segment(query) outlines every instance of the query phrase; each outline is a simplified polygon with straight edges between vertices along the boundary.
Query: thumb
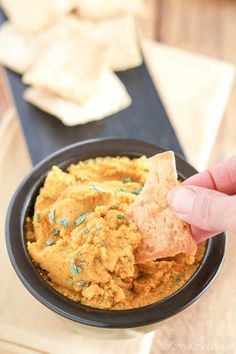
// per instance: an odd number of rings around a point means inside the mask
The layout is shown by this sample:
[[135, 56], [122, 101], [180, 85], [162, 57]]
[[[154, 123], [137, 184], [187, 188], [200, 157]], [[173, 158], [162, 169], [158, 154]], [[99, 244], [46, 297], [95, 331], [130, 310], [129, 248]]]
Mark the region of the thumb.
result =
[[188, 186], [179, 186], [171, 190], [168, 194], [167, 199], [173, 211], [184, 221], [198, 228], [214, 232], [219, 232], [225, 230], [233, 232], [236, 232], [236, 196], [230, 196], [216, 191], [195, 186]]

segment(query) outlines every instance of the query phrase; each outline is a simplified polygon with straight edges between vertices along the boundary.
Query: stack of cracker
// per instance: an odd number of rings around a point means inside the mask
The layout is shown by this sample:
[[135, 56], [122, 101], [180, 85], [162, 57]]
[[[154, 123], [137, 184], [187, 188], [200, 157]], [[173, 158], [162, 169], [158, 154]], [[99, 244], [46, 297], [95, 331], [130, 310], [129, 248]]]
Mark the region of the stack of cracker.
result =
[[143, 4], [138, 0], [33, 0], [1, 0], [0, 4], [9, 20], [0, 27], [0, 63], [21, 75], [24, 83], [31, 86], [24, 92], [24, 98], [32, 104], [58, 118], [66, 125], [71, 126], [102, 119], [128, 107], [131, 103], [131, 99], [125, 87], [114, 72], [126, 70], [141, 65], [142, 61], [135, 24], [134, 14], [141, 11]]

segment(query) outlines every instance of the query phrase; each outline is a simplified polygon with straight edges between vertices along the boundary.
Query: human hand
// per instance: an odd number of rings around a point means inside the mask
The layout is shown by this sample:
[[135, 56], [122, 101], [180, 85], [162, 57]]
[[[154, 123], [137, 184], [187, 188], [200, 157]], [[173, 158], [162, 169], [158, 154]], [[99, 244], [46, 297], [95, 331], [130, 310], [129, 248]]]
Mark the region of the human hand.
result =
[[184, 181], [181, 185], [171, 190], [168, 195], [168, 201], [173, 211], [184, 221], [190, 224], [192, 233], [197, 243], [213, 236], [224, 230], [236, 232], [236, 155], [230, 159], [208, 170], [193, 176]]

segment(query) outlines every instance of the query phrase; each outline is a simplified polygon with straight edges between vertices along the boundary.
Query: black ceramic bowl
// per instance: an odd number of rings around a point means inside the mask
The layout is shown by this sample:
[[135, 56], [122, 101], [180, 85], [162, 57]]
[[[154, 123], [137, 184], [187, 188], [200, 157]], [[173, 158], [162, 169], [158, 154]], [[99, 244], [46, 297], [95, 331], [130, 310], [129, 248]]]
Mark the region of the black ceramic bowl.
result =
[[[26, 248], [24, 227], [26, 216], [32, 215], [35, 199], [52, 165], [56, 165], [63, 169], [69, 165], [78, 161], [99, 156], [118, 156], [138, 157], [142, 155], [150, 156], [164, 151], [165, 149], [146, 142], [128, 139], [110, 138], [112, 139], [98, 139], [81, 142], [62, 149], [51, 155], [35, 166], [29, 174], [23, 181], [15, 193], [9, 207], [6, 222], [6, 240], [8, 252], [13, 266], [20, 279], [29, 292], [43, 304], [53, 311], [73, 321], [92, 326], [106, 328], [132, 328], [154, 324], [180, 312], [198, 299], [205, 291], [216, 275], [223, 260], [225, 251], [226, 235], [222, 233], [208, 241], [206, 252], [202, 263], [192, 278], [179, 290], [164, 300], [141, 308], [126, 310], [101, 310], [82, 305], [66, 298], [47, 284], [38, 273], [33, 265]], [[197, 171], [180, 157], [176, 156], [177, 169], [180, 178], [187, 178]]]

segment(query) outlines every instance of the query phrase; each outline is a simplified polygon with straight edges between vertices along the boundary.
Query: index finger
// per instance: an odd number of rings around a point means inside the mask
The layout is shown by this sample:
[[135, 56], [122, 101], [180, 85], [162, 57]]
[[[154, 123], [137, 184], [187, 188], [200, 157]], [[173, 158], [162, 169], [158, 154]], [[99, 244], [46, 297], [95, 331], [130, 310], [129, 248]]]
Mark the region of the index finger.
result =
[[236, 156], [231, 158], [210, 169], [192, 176], [183, 182], [183, 184], [194, 185], [210, 189], [214, 189], [220, 192], [225, 193], [231, 195], [236, 193]]

